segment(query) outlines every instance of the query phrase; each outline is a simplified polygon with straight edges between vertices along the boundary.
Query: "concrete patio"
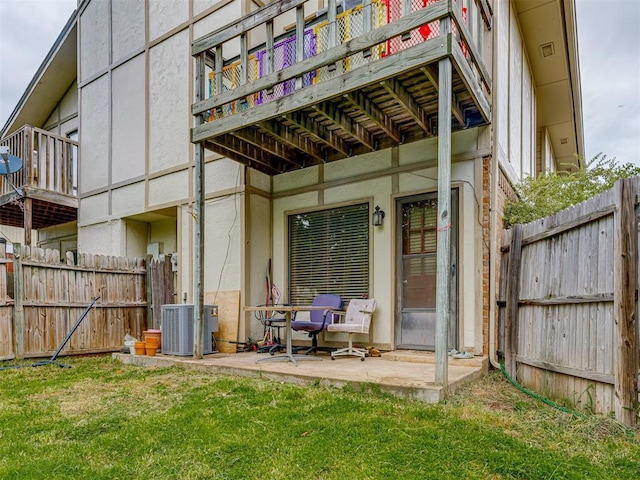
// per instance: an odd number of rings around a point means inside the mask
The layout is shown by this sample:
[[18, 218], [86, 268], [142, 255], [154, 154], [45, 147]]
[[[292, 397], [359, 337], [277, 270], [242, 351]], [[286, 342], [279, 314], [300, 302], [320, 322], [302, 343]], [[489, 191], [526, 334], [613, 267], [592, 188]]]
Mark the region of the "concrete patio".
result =
[[[319, 355], [322, 361], [299, 361], [297, 366], [289, 362], [268, 362], [256, 363], [257, 359], [265, 358], [269, 355], [250, 352], [232, 354], [218, 353], [207, 355], [201, 360], [186, 357], [158, 354], [154, 356], [135, 356], [123, 353], [114, 353], [112, 357], [123, 363], [148, 367], [163, 367], [174, 366], [219, 374], [234, 375], [255, 378], [263, 378], [300, 385], [306, 385], [315, 383], [340, 388], [348, 385], [357, 390], [364, 390], [373, 387], [402, 398], [413, 399], [431, 403], [439, 402], [445, 397], [443, 388], [434, 384], [435, 372], [435, 355], [430, 352], [406, 351], [383, 352], [380, 357], [369, 357], [363, 362], [357, 357], [344, 357], [331, 361], [328, 355]], [[449, 392], [453, 393], [462, 385], [480, 378], [486, 373], [488, 362], [487, 357], [477, 356], [470, 359], [449, 359], [448, 377], [449, 381]]]

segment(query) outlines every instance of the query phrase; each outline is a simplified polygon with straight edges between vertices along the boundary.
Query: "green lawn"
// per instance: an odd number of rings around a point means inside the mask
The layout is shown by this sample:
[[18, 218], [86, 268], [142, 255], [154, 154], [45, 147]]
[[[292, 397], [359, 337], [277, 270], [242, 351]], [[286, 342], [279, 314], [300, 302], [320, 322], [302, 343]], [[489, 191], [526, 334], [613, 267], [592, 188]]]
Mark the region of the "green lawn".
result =
[[433, 405], [393, 398], [382, 393], [362, 393], [318, 386], [300, 387], [275, 382], [184, 371], [176, 368], [158, 369], [122, 365], [107, 358], [63, 359], [74, 367], [66, 370], [52, 365], [0, 371], [0, 479], [361, 479], [637, 479], [640, 475], [640, 436], [603, 417], [578, 418], [558, 411], [521, 393], [495, 372], [441, 404]]

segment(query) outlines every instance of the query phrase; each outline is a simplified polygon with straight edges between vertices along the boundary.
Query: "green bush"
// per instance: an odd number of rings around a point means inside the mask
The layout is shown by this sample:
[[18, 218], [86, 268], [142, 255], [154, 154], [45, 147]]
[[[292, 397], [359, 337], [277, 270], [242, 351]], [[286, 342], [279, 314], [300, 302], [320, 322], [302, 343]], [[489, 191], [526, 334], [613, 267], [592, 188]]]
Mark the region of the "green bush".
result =
[[611, 188], [618, 179], [640, 175], [640, 167], [630, 163], [621, 165], [614, 159], [600, 153], [577, 170], [571, 171], [548, 171], [537, 177], [527, 177], [515, 186], [516, 197], [508, 201], [505, 208], [504, 219], [505, 229], [517, 223], [527, 223], [556, 213], [564, 209], [582, 202], [598, 194]]

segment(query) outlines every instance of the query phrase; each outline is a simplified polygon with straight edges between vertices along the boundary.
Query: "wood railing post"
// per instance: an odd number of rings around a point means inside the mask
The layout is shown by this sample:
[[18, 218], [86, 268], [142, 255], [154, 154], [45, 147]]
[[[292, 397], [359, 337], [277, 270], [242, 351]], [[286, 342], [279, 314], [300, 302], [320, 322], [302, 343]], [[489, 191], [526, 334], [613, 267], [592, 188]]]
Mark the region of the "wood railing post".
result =
[[32, 127], [26, 127], [25, 130], [24, 149], [23, 158], [24, 162], [23, 169], [23, 185], [33, 186], [35, 176], [34, 169], [34, 146], [34, 132]]
[[615, 381], [614, 410], [616, 419], [625, 425], [632, 426], [637, 424], [637, 395], [638, 381], [637, 377], [638, 363], [636, 343], [636, 321], [635, 314], [637, 274], [636, 269], [637, 229], [635, 213], [635, 193], [631, 179], [621, 179], [616, 182], [615, 189], [616, 209], [614, 215], [614, 306], [615, 332]]
[[[337, 7], [336, 0], [328, 0], [327, 9], [328, 7], [327, 14], [328, 41], [327, 48], [328, 50], [334, 47], [338, 44], [337, 15]], [[336, 70], [337, 66], [335, 63], [332, 63], [327, 66], [328, 71], [332, 72]]]
[[[274, 28], [273, 21], [270, 20], [265, 23], [266, 32], [265, 47], [265, 63], [266, 61], [265, 69], [266, 75], [273, 73], [274, 69]], [[274, 88], [270, 87], [266, 89], [266, 93], [269, 95], [273, 94]]]
[[22, 201], [23, 207], [23, 215], [24, 245], [28, 246], [32, 246], [32, 240], [33, 216], [32, 199], [29, 197], [24, 197]]
[[[410, 14], [412, 9], [411, 0], [402, 0], [402, 7], [401, 16], [406, 16], [406, 15]], [[411, 32], [406, 32], [401, 36], [402, 40], [403, 41], [407, 41], [411, 40]]]
[[[363, 16], [363, 34], [369, 33], [372, 29], [372, 24], [373, 16], [372, 5], [371, 0], [363, 0], [362, 14]], [[362, 52], [364, 58], [368, 58], [372, 55], [372, 51], [370, 47]]]
[[13, 258], [14, 284], [14, 324], [13, 326], [14, 338], [15, 358], [20, 360], [24, 358], [25, 350], [25, 320], [23, 303], [24, 301], [24, 277], [22, 265], [22, 246], [18, 243], [14, 243], [13, 246], [14, 253]]
[[505, 368], [507, 372], [512, 378], [516, 379], [517, 369], [516, 360], [518, 337], [518, 312], [519, 290], [522, 246], [522, 225], [517, 224], [513, 226], [509, 257], [506, 298], [505, 341]]
[[[304, 44], [305, 40], [304, 29], [305, 25], [304, 10], [304, 6], [297, 6], [296, 11], [296, 64], [304, 60]], [[299, 90], [303, 88], [303, 77], [297, 77], [295, 84], [295, 89]]]

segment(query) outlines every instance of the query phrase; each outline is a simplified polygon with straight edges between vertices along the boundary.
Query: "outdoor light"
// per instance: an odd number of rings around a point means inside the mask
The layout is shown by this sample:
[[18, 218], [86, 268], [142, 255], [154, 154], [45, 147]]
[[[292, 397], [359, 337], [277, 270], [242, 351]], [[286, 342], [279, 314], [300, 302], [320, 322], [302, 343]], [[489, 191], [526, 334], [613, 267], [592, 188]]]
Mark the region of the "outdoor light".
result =
[[379, 206], [376, 206], [374, 211], [372, 220], [374, 226], [382, 226], [384, 217], [385, 217], [385, 211], [381, 210]]

